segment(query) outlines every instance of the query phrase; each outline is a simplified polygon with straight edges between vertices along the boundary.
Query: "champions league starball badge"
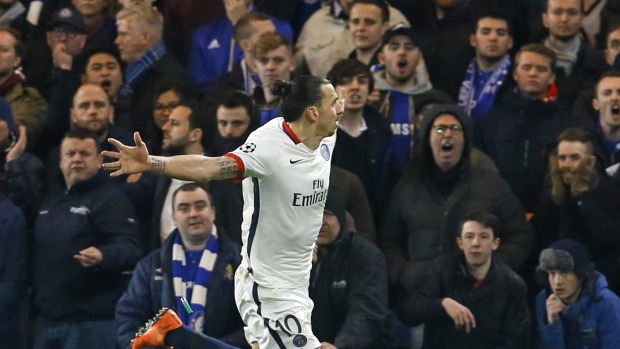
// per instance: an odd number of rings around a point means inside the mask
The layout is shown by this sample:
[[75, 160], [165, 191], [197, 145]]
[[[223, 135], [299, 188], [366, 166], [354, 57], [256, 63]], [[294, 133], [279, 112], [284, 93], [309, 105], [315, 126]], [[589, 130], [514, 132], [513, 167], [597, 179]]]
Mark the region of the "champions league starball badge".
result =
[[247, 143], [240, 146], [239, 149], [240, 150], [245, 153], [251, 153], [256, 150], [256, 145], [253, 143]]
[[322, 144], [320, 148], [320, 151], [323, 158], [327, 161], [330, 159], [330, 154], [328, 146], [326, 144]]

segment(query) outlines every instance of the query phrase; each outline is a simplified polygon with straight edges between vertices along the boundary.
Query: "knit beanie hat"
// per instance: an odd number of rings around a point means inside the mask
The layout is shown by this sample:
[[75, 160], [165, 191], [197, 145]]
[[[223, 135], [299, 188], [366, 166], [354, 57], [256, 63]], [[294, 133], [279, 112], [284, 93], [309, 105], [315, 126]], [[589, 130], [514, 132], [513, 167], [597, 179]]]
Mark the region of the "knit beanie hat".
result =
[[347, 207], [345, 198], [338, 192], [331, 188], [328, 193], [327, 200], [325, 205], [325, 209], [333, 213], [338, 219], [338, 220], [342, 230], [345, 226], [346, 220], [346, 207]]
[[585, 246], [571, 239], [563, 239], [553, 243], [546, 249], [541, 252], [539, 259], [539, 265], [537, 269], [546, 272], [553, 270], [557, 270], [566, 272], [585, 273], [589, 273], [594, 271], [594, 267], [589, 260], [589, 254]]

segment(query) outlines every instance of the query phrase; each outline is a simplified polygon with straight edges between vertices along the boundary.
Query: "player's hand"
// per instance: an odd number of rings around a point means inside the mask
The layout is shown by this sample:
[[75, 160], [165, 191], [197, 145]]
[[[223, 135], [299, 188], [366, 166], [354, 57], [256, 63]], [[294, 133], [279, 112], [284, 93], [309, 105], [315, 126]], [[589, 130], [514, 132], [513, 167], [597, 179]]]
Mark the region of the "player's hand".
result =
[[562, 204], [565, 199], [565, 188], [562, 179], [559, 167], [557, 156], [553, 154], [549, 158], [549, 173], [552, 184], [551, 193], [551, 198], [554, 203], [558, 205]]
[[92, 267], [97, 265], [101, 263], [103, 259], [103, 255], [99, 249], [95, 247], [89, 247], [77, 253], [79, 254], [74, 255], [74, 259], [78, 260], [82, 266], [87, 267]]
[[134, 132], [134, 139], [136, 146], [131, 147], [123, 144], [119, 141], [110, 137], [107, 141], [118, 149], [118, 152], [108, 151], [103, 151], [102, 156], [117, 159], [117, 161], [102, 164], [103, 169], [115, 171], [110, 174], [110, 176], [114, 177], [126, 174], [133, 174], [147, 171], [150, 167], [149, 162], [149, 155], [146, 145], [142, 140], [138, 132]]
[[236, 24], [239, 19], [243, 16], [251, 11], [251, 7], [246, 6], [246, 0], [223, 0], [227, 16], [232, 23]]
[[67, 49], [65, 44], [59, 42], [54, 48], [52, 52], [53, 63], [55, 67], [65, 70], [71, 70], [72, 66], [73, 58], [70, 54], [67, 53]]
[[476, 322], [474, 317], [470, 310], [466, 307], [457, 302], [450, 298], [444, 298], [441, 303], [445, 310], [447, 314], [451, 317], [454, 322], [457, 329], [465, 327], [466, 333], [470, 333], [471, 329], [476, 328]]
[[547, 316], [547, 320], [549, 324], [553, 324], [560, 319], [560, 313], [563, 312], [566, 306], [562, 300], [556, 294], [552, 294], [547, 298], [546, 302]]
[[590, 158], [581, 159], [574, 172], [573, 179], [570, 186], [571, 194], [573, 197], [589, 190], [596, 180], [597, 179], [595, 171]]
[[6, 156], [6, 161], [9, 162], [14, 160], [20, 157], [23, 152], [25, 151], [27, 142], [27, 131], [25, 126], [19, 126], [19, 138], [12, 148], [9, 151]]

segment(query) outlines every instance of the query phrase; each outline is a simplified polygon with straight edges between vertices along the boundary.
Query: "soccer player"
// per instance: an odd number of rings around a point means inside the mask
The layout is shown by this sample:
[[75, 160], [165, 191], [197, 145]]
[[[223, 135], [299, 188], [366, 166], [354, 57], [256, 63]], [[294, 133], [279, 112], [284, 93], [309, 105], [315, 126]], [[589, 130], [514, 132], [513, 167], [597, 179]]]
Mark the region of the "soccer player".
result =
[[313, 247], [322, 222], [323, 210], [328, 189], [331, 157], [335, 141], [334, 133], [344, 108], [343, 92], [337, 93], [328, 80], [312, 76], [299, 76], [290, 83], [280, 81], [273, 84], [272, 92], [281, 98], [281, 109], [283, 116], [272, 120], [251, 134], [245, 144], [232, 152], [216, 158], [197, 155], [165, 157], [149, 155], [146, 146], [137, 132], [135, 136], [136, 147], [127, 146], [113, 139], [109, 140], [120, 152], [104, 152], [102, 155], [118, 159], [103, 166], [114, 171], [111, 176], [134, 173], [145, 172], [199, 182], [216, 179], [243, 178], [244, 211], [242, 228], [243, 260], [235, 275], [237, 306], [246, 325], [246, 339], [256, 348], [320, 348], [320, 343], [312, 333], [310, 320], [312, 305], [308, 292]]

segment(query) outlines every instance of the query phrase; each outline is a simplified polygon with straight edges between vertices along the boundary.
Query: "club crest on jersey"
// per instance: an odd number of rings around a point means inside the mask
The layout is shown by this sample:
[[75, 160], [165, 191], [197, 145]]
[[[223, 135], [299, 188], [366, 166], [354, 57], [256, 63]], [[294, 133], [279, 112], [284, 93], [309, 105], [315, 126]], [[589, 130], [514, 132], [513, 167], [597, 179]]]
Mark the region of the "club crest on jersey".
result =
[[330, 154], [328, 146], [326, 144], [322, 144], [321, 147], [320, 151], [323, 158], [327, 161], [330, 159]]
[[240, 146], [239, 149], [240, 150], [245, 153], [251, 153], [255, 151], [256, 147], [255, 143], [247, 143]]
[[293, 339], [293, 343], [295, 346], [300, 348], [306, 345], [308, 341], [306, 336], [300, 335], [296, 335]]

